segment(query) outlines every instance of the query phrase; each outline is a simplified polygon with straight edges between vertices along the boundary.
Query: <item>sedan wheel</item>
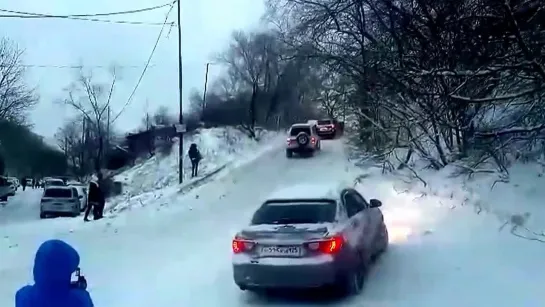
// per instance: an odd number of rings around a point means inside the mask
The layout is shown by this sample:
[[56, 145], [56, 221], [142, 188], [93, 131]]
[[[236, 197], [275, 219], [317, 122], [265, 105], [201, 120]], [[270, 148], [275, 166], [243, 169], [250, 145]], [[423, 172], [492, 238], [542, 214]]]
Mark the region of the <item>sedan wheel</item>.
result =
[[346, 291], [348, 295], [355, 295], [360, 293], [363, 287], [364, 281], [364, 273], [362, 269], [360, 269], [355, 272], [349, 275], [347, 282], [348, 282]]

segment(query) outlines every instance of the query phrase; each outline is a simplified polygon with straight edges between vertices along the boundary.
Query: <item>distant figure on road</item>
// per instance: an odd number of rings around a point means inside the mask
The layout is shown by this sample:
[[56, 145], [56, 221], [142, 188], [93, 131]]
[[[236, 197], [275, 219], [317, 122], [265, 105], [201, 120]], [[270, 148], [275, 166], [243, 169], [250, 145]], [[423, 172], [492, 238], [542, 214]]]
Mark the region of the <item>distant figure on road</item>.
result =
[[93, 220], [100, 220], [103, 216], [105, 204], [105, 198], [103, 190], [101, 186], [103, 179], [102, 174], [98, 173], [96, 178], [90, 182], [89, 186], [87, 206], [84, 217], [84, 221], [89, 221], [88, 216], [92, 209], [93, 215]]
[[23, 191], [25, 191], [27, 183], [27, 178], [25, 177], [23, 177], [21, 181], [21, 186], [22, 184]]
[[27, 285], [18, 290], [15, 296], [15, 307], [47, 307], [51, 306], [60, 307], [93, 307], [94, 305], [90, 296], [86, 289], [86, 280], [82, 277], [78, 277], [77, 283], [71, 280], [72, 274], [79, 271], [80, 256], [72, 246], [61, 240], [49, 240], [41, 244], [35, 256], [33, 272], [34, 278], [34, 285]]
[[192, 143], [189, 148], [188, 155], [191, 161], [192, 167], [192, 173], [191, 178], [196, 177], [198, 174], [198, 166], [201, 159], [202, 161], [202, 156], [195, 143]]

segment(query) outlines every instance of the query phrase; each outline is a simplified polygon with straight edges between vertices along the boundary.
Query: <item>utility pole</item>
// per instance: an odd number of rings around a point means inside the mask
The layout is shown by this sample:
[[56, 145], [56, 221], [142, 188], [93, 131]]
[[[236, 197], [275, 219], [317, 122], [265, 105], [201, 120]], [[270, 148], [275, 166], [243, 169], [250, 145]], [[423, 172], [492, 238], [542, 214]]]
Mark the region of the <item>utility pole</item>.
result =
[[202, 109], [201, 117], [201, 121], [204, 121], [204, 116], [206, 104], [207, 85], [208, 81], [208, 76], [210, 63], [206, 63], [205, 79], [203, 96]]
[[[178, 68], [179, 90], [179, 122], [180, 128], [183, 126], [183, 94], [182, 72], [182, 38], [181, 15], [181, 0], [177, 0], [177, 19], [178, 41]], [[183, 144], [183, 139], [184, 129], [180, 129], [179, 133], [179, 183], [181, 184], [183, 181], [183, 159], [184, 155]]]

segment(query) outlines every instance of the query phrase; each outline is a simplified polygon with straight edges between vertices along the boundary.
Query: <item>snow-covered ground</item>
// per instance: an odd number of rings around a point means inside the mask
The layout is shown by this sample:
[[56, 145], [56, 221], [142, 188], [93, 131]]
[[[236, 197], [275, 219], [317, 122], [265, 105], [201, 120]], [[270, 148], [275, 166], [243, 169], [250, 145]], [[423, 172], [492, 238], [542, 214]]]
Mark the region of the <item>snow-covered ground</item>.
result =
[[[545, 251], [540, 242], [526, 240], [512, 235], [510, 226], [499, 232], [502, 222], [495, 212], [477, 214], [476, 204], [485, 203], [507, 212], [530, 211], [540, 198], [540, 181], [521, 172], [522, 182], [499, 185], [491, 193], [486, 178], [466, 183], [459, 179], [448, 179], [445, 172], [422, 174], [429, 184], [426, 188], [414, 182], [406, 183], [398, 177], [381, 175], [379, 169], [361, 169], [353, 167], [346, 157], [342, 140], [324, 141], [322, 152], [310, 159], [286, 159], [283, 148], [284, 138], [279, 138], [276, 145], [255, 158], [208, 183], [185, 194], [158, 194], [155, 202], [164, 206], [148, 206], [124, 212], [115, 218], [84, 224], [75, 219], [8, 225], [0, 230], [0, 306], [13, 306], [13, 295], [17, 288], [32, 280], [31, 273], [33, 253], [41, 241], [53, 237], [65, 239], [79, 250], [82, 256], [81, 267], [89, 282], [89, 288], [96, 306], [112, 307], [177, 306], [229, 307], [244, 306], [386, 306], [390, 307], [411, 306], [544, 306], [545, 295], [540, 286], [545, 284], [545, 270], [541, 264]], [[250, 216], [263, 198], [281, 186], [312, 181], [350, 180], [356, 177], [361, 178], [356, 187], [368, 198], [382, 199], [385, 216], [391, 235], [391, 246], [370, 273], [363, 294], [348, 299], [321, 302], [305, 299], [262, 297], [239, 291], [232, 281], [230, 262], [230, 245], [233, 234], [248, 222]]]
[[381, 260], [380, 264], [371, 272], [361, 303], [373, 306], [544, 306], [545, 298], [541, 285], [545, 284], [545, 268], [540, 264], [545, 256], [545, 246], [538, 242], [523, 239], [515, 235], [537, 238], [521, 226], [511, 234], [512, 225], [507, 225], [500, 233], [500, 228], [509, 216], [522, 212], [533, 212], [544, 220], [543, 209], [537, 205], [545, 196], [545, 191], [536, 194], [536, 189], [545, 183], [536, 181], [537, 173], [529, 170], [530, 165], [518, 165], [512, 169], [512, 183], [490, 189], [494, 177], [484, 176], [468, 181], [463, 178], [449, 178], [451, 168], [441, 172], [421, 171], [418, 175], [427, 182], [426, 188], [417, 180], [408, 183], [396, 176], [384, 176], [376, 169], [368, 173], [357, 186], [363, 194], [384, 200], [384, 216], [391, 235], [391, 247]]

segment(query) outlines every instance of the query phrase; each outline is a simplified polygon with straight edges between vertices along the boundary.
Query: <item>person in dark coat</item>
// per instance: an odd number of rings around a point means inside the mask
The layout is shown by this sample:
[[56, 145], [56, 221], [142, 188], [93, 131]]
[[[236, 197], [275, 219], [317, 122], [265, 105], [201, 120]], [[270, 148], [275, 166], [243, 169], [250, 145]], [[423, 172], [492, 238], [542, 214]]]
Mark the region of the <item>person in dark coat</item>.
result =
[[15, 299], [15, 307], [47, 307], [51, 306], [60, 307], [93, 307], [94, 305], [89, 293], [85, 288], [86, 286], [75, 284], [71, 281], [72, 274], [79, 270], [80, 257], [77, 251], [71, 246], [65, 242], [60, 240], [48, 240], [41, 244], [36, 253], [33, 268], [34, 284], [25, 286], [16, 292]]
[[100, 185], [102, 181], [102, 174], [98, 172], [96, 180], [92, 180], [89, 185], [88, 194], [87, 206], [84, 217], [84, 221], [89, 221], [88, 217], [92, 209], [93, 215], [93, 219], [98, 220], [102, 218], [105, 205], [105, 199], [103, 191]]
[[191, 178], [196, 177], [198, 174], [198, 167], [199, 163], [202, 159], [202, 156], [195, 143], [192, 143], [189, 148], [188, 155], [191, 161], [192, 167], [192, 173]]
[[27, 179], [28, 178], [24, 177], [21, 179], [21, 183], [23, 191], [25, 191], [27, 184]]

